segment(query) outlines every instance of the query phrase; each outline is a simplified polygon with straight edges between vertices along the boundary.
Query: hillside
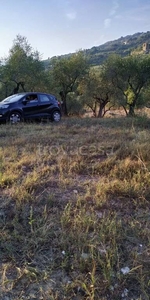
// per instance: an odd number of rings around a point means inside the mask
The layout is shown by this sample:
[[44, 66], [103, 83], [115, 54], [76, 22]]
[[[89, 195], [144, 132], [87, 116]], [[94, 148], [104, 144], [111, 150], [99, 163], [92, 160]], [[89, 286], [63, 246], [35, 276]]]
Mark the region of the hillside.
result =
[[[119, 37], [121, 38], [111, 41], [109, 41], [99, 46], [95, 46], [89, 49], [87, 49], [83, 50], [89, 59], [90, 64], [94, 66], [94, 65], [98, 65], [103, 63], [106, 58], [111, 54], [115, 53], [120, 55], [123, 56], [129, 55], [132, 51], [137, 50], [142, 50], [142, 47], [144, 43], [150, 43], [150, 31], [145, 32], [147, 33], [142, 32], [140, 33], [136, 33], [132, 35], [128, 35], [124, 37]], [[54, 57], [44, 61], [46, 67], [48, 67], [48, 66], [50, 62]], [[70, 52], [69, 54], [63, 55], [56, 57], [59, 59], [72, 55]]]

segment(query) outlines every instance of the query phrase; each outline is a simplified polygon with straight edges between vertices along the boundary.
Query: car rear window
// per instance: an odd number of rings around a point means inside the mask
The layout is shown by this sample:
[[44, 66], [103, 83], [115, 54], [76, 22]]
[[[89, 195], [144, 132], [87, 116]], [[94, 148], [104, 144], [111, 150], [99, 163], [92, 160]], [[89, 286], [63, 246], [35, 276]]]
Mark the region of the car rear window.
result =
[[50, 102], [50, 100], [48, 96], [43, 94], [41, 94], [40, 97], [40, 101], [43, 102]]

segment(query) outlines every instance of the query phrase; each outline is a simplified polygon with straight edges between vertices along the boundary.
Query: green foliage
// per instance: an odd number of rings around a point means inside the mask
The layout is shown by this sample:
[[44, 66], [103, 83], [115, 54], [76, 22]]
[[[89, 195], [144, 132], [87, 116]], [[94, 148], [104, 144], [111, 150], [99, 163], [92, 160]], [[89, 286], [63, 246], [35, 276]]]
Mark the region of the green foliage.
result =
[[[149, 81], [150, 75], [150, 55], [132, 55], [122, 58], [116, 55], [108, 57], [110, 58], [104, 64], [107, 71], [108, 77], [121, 96], [118, 98], [118, 102], [123, 106], [126, 111], [126, 113], [130, 115], [134, 115], [134, 111], [135, 107], [141, 106], [141, 94], [143, 90]], [[144, 106], [144, 101], [143, 104]]]
[[141, 98], [143, 104], [144, 103], [146, 107], [150, 108], [150, 81], [145, 88], [143, 90], [141, 94]]
[[0, 79], [2, 84], [1, 87], [1, 97], [7, 96], [16, 92], [28, 90], [32, 91], [36, 90], [37, 91], [41, 89], [45, 90], [44, 86], [47, 80], [45, 75], [44, 64], [40, 59], [40, 55], [38, 51], [33, 51], [26, 38], [18, 35], [14, 41], [12, 48], [10, 50], [9, 55], [4, 64], [0, 68]]
[[127, 90], [127, 91], [124, 92], [128, 100], [128, 104], [132, 104], [134, 100], [135, 96], [133, 91], [130, 86]]
[[[95, 117], [104, 117], [104, 116], [109, 109], [110, 106], [114, 106], [114, 96], [116, 92], [115, 91], [114, 87], [111, 82], [112, 81], [108, 81], [107, 73], [105, 68], [103, 66], [95, 69], [91, 69], [89, 73], [80, 84], [80, 88], [79, 90], [82, 95], [82, 97], [84, 100], [85, 105], [91, 109], [92, 110]], [[109, 107], [108, 106], [109, 103]]]
[[67, 101], [67, 95], [70, 93], [74, 93], [76, 90], [78, 86], [80, 81], [86, 73], [87, 72], [88, 66], [87, 60], [83, 53], [79, 51], [75, 54], [69, 58], [65, 58], [61, 60], [54, 59], [52, 62], [52, 74], [55, 86], [59, 89], [60, 94], [63, 104], [63, 108], [65, 116], [66, 115], [68, 114]]
[[81, 116], [83, 115], [85, 111], [84, 106], [84, 102], [81, 97], [82, 96], [77, 96], [77, 95], [73, 93], [68, 95], [68, 105], [67, 103], [68, 111], [69, 113], [67, 114], [74, 116]]

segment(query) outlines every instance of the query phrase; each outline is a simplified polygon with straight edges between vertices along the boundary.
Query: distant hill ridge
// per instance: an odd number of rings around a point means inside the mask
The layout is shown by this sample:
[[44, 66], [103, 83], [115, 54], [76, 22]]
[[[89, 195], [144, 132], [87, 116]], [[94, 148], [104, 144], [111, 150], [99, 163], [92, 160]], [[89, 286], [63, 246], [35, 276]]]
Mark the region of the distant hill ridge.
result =
[[[147, 45], [149, 46], [150, 42], [150, 31], [145, 32], [147, 33], [141, 32], [139, 32], [132, 35], [128, 35], [124, 37], [122, 36], [119, 38], [115, 40], [111, 41], [109, 41], [99, 46], [93, 46], [92, 48], [88, 49], [84, 49], [83, 51], [87, 56], [89, 60], [90, 65], [96, 66], [97, 65], [102, 64], [109, 55], [114, 53], [118, 54], [122, 56], [126, 56], [133, 52], [147, 52], [146, 49], [148, 49], [148, 53], [150, 48], [146, 48], [146, 44]], [[63, 55], [59, 56], [56, 57], [59, 59], [66, 57], [70, 57], [73, 53]], [[50, 60], [56, 56], [49, 58], [46, 60], [44, 60], [45, 66], [48, 67]], [[145, 48], [144, 49], [143, 44], [145, 44]]]

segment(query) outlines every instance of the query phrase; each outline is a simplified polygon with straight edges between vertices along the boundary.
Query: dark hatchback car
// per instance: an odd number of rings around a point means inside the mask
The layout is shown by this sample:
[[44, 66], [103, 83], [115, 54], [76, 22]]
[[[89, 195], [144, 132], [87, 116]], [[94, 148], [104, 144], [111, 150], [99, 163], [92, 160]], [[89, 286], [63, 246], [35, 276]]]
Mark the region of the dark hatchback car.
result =
[[59, 122], [61, 118], [61, 110], [60, 105], [58, 101], [54, 95], [44, 93], [34, 92], [26, 92], [28, 93], [23, 93], [15, 94], [6, 98], [2, 101], [0, 103], [0, 123], [7, 122], [14, 124], [12, 123], [17, 123], [26, 120], [37, 120], [48, 119], [52, 121]]

